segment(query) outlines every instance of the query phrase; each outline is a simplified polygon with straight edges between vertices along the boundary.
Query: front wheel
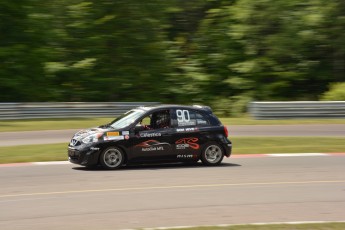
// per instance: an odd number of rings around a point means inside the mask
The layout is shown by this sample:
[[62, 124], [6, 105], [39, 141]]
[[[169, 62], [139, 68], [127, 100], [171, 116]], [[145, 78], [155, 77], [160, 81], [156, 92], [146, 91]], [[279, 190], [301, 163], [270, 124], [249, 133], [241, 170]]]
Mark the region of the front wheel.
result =
[[222, 148], [219, 144], [215, 143], [209, 143], [211, 144], [207, 144], [203, 150], [201, 157], [201, 159], [204, 165], [211, 166], [219, 165], [222, 161], [224, 156], [224, 153]]
[[116, 169], [121, 167], [124, 161], [125, 157], [125, 156], [122, 150], [116, 147], [109, 147], [103, 151], [100, 157], [100, 163], [104, 169]]

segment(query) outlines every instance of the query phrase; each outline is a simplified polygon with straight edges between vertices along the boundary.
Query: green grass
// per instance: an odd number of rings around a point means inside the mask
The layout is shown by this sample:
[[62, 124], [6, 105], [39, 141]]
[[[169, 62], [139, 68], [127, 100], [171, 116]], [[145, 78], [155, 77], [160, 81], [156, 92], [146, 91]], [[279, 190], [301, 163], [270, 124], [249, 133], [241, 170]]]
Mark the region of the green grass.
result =
[[280, 137], [233, 137], [231, 139], [233, 143], [233, 154], [249, 154], [272, 153], [300, 153], [339, 152], [345, 152], [345, 137]]
[[0, 147], [0, 163], [12, 163], [25, 162], [48, 161], [63, 161], [67, 160], [67, 143], [62, 144], [57, 144], [35, 145], [12, 146], [10, 147]]
[[72, 129], [76, 129], [92, 127], [98, 126], [104, 124], [111, 122], [114, 118], [67, 118], [65, 119], [42, 119], [20, 120], [12, 120], [0, 121], [0, 132], [17, 131], [23, 131], [44, 130], [53, 130]]
[[345, 223], [315, 223], [311, 224], [274, 224], [252, 225], [235, 225], [223, 227], [210, 226], [206, 227], [181, 228], [179, 229], [182, 230], [253, 230], [251, 229], [258, 230], [341, 230], [345, 229]]
[[[345, 138], [327, 137], [249, 137], [238, 137], [232, 138], [233, 144], [233, 154], [249, 154], [272, 153], [292, 153], [331, 152], [345, 152]], [[35, 161], [54, 161], [67, 160], [67, 143], [60, 144], [32, 145], [21, 146], [0, 147], [0, 163], [34, 162]]]
[[[20, 120], [12, 120], [0, 121], [0, 132], [15, 131], [49, 130], [74, 129], [79, 129], [84, 128], [93, 127], [108, 123], [115, 119], [110, 117], [106, 118], [102, 117], [103, 118], [77, 118], [55, 119], [42, 119]], [[251, 118], [247, 117], [241, 118], [221, 118], [222, 124], [231, 125], [278, 125], [286, 124], [284, 125], [299, 124], [345, 124], [345, 119], [302, 119], [280, 120], [255, 120]]]
[[220, 118], [223, 124], [230, 125], [290, 125], [309, 124], [345, 124], [345, 119], [296, 119], [266, 120], [256, 120], [246, 116], [245, 117], [239, 118]]

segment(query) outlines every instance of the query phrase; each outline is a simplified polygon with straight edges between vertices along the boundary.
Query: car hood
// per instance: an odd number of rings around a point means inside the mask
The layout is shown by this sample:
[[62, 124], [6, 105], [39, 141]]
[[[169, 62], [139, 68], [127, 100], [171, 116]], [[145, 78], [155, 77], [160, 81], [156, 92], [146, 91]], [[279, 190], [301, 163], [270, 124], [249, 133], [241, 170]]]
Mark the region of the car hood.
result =
[[111, 130], [107, 129], [95, 127], [95, 128], [84, 129], [79, 131], [78, 132], [74, 134], [73, 139], [79, 140], [83, 140], [82, 139], [93, 134], [105, 132], [107, 132]]

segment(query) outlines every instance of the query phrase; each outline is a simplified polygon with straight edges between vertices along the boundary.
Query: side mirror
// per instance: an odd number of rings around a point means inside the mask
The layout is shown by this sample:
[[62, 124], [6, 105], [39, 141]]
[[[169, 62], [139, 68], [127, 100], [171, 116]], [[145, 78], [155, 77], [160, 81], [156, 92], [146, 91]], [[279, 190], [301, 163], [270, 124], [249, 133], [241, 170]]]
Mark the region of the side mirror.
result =
[[144, 129], [144, 126], [143, 126], [139, 124], [140, 125], [135, 126], [134, 130], [136, 134], [137, 133], [141, 131], [144, 131], [145, 127]]

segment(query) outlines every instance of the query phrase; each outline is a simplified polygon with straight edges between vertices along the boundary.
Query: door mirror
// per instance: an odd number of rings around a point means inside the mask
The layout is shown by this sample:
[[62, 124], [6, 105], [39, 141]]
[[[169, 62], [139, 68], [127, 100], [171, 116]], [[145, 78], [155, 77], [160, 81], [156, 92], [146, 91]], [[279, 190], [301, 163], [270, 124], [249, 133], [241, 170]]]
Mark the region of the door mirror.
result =
[[137, 124], [134, 129], [135, 133], [137, 133], [141, 131], [144, 131], [145, 130], [144, 126], [143, 126], [139, 124]]

